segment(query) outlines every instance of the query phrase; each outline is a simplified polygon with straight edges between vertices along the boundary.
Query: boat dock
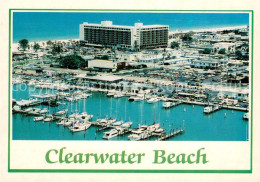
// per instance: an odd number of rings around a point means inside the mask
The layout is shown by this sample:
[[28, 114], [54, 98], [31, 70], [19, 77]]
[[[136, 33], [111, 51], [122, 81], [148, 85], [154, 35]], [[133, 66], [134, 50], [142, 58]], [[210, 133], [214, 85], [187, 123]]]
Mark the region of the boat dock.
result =
[[156, 140], [158, 141], [162, 141], [170, 138], [182, 133], [186, 130], [184, 129], [180, 129], [178, 130], [173, 132], [166, 135], [164, 135], [161, 137]]

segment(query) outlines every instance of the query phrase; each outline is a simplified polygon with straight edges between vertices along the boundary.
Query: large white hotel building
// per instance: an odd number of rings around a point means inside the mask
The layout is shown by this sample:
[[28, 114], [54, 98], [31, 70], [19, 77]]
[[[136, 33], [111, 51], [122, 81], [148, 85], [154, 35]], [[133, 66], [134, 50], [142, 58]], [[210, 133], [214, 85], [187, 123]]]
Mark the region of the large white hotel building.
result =
[[129, 26], [113, 25], [112, 21], [101, 21], [101, 24], [92, 24], [85, 22], [82, 24], [80, 24], [80, 40], [85, 42], [87, 45], [98, 46], [116, 46], [120, 45], [123, 48], [131, 49], [132, 50], [137, 49], [156, 48], [163, 47], [167, 47], [168, 43], [168, 38], [169, 26], [165, 25], [143, 25], [143, 23], [137, 23], [133, 26]]

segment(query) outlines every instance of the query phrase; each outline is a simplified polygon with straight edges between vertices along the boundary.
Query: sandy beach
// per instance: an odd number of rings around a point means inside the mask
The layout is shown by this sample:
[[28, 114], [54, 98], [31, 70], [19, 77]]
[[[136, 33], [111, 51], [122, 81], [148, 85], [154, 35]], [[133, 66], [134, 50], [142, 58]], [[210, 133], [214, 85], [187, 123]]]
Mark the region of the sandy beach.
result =
[[184, 33], [192, 31], [195, 32], [204, 32], [208, 31], [215, 32], [225, 30], [231, 30], [238, 29], [247, 28], [247, 25], [243, 25], [239, 26], [232, 26], [226, 27], [210, 28], [197, 29], [183, 30], [178, 30], [168, 32], [170, 33]]

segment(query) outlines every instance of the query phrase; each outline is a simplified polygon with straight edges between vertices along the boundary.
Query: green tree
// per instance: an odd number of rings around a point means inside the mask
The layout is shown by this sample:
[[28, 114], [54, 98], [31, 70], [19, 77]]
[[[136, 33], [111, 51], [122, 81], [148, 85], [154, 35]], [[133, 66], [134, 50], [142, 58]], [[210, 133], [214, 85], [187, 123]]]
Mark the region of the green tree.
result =
[[54, 43], [50, 40], [48, 40], [47, 43], [48, 46], [50, 46]]
[[40, 45], [38, 43], [34, 43], [33, 48], [36, 53], [40, 48]]
[[179, 43], [174, 41], [172, 42], [171, 43], [171, 47], [172, 49], [179, 48]]
[[237, 50], [235, 53], [235, 54], [237, 58], [237, 59], [242, 60], [243, 59], [243, 55], [242, 55], [241, 51]]
[[26, 49], [27, 47], [28, 49], [29, 41], [27, 39], [23, 39], [19, 41], [19, 45], [22, 49], [23, 47], [24, 52]]
[[209, 48], [205, 48], [202, 53], [205, 54], [210, 54], [211, 53], [211, 49]]
[[58, 54], [62, 52], [63, 52], [62, 47], [60, 44], [54, 44], [52, 48], [52, 54], [55, 54], [53, 55]]
[[189, 33], [185, 33], [182, 37], [182, 41], [192, 41], [192, 34], [190, 31]]
[[81, 57], [77, 55], [69, 55], [71, 56], [66, 56], [59, 59], [58, 58], [59, 64], [59, 66], [63, 68], [75, 69], [82, 68], [86, 67], [87, 66], [87, 62]]
[[103, 55], [101, 58], [101, 59], [106, 60], [110, 59], [109, 58], [109, 56], [107, 55]]
[[225, 48], [223, 48], [219, 50], [218, 53], [219, 54], [225, 54], [226, 52]]

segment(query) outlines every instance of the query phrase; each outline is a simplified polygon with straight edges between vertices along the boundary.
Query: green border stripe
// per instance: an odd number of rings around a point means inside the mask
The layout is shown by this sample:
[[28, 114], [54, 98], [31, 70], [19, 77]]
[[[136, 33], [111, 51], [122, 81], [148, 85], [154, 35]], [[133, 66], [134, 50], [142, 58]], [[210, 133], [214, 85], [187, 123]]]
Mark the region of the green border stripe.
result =
[[88, 170], [80, 169], [73, 169], [75, 170], [67, 169], [12, 169], [8, 172], [17, 172], [17, 173], [21, 172], [25, 172], [44, 173], [57, 173], [55, 172], [64, 173], [250, 173], [253, 171], [249, 170], [137, 170], [122, 170], [114, 169], [116, 170], [102, 169], [97, 169], [99, 170], [92, 169]]
[[[9, 71], [8, 86], [8, 129], [8, 172], [21, 173], [252, 173], [253, 163], [253, 104], [253, 40], [254, 18], [254, 10], [149, 10], [145, 9], [145, 10], [139, 9], [141, 10], [119, 9], [17, 9], [13, 9], [9, 9], [9, 60], [8, 67]], [[250, 151], [250, 170], [155, 170], [149, 170], [129, 169], [121, 170], [117, 169], [113, 170], [107, 169], [64, 169], [11, 169], [10, 164], [10, 158], [11, 160], [10, 151], [10, 125], [11, 111], [10, 113], [11, 107], [11, 95], [10, 91], [11, 85], [11, 29], [12, 11], [45, 11], [43, 12], [50, 11], [68, 11], [91, 12], [95, 12], [93, 11], [102, 12], [112, 12], [110, 11], [124, 12], [128, 11], [129, 12], [202, 12], [200, 13], [208, 12], [206, 13], [215, 12], [232, 12], [251, 13], [251, 81], [251, 133], [250, 142], [251, 146]]]

